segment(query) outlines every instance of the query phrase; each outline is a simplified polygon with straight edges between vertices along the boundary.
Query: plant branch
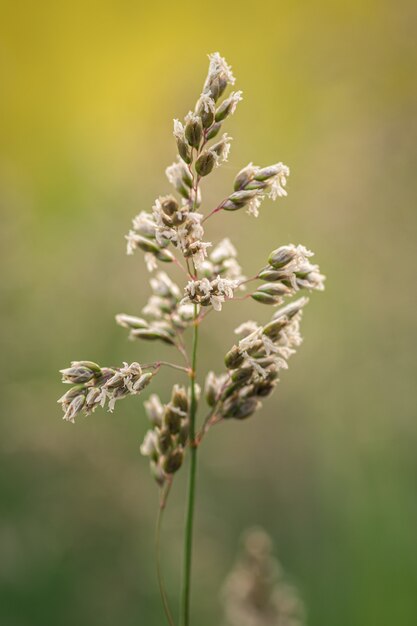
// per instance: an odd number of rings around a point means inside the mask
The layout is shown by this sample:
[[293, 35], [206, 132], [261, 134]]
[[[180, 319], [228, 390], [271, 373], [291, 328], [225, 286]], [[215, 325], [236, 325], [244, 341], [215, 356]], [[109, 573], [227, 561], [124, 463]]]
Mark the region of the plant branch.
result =
[[193, 530], [195, 499], [196, 474], [197, 464], [197, 449], [195, 440], [196, 428], [196, 412], [197, 408], [196, 387], [196, 381], [195, 383], [199, 325], [197, 320], [198, 316], [198, 306], [194, 304], [194, 322], [192, 359], [191, 386], [190, 429], [189, 435], [190, 445], [190, 453], [189, 474], [186, 517], [185, 525], [184, 556], [181, 607], [181, 626], [189, 626], [190, 620], [190, 601], [191, 579], [193, 537]]
[[205, 216], [201, 223], [203, 223], [215, 214], [221, 211], [226, 200], [225, 198], [218, 206]]
[[198, 447], [203, 439], [210, 429], [210, 428], [219, 423], [223, 420], [223, 416], [216, 415], [214, 407], [206, 417], [200, 430], [196, 436], [196, 443]]
[[153, 369], [157, 370], [162, 366], [164, 366], [172, 368], [187, 373], [189, 376], [190, 372], [190, 368], [189, 367], [185, 367], [172, 363], [165, 361], [156, 361], [156, 362], [148, 364], [141, 365], [142, 370], [143, 369]]
[[184, 272], [188, 277], [189, 275], [187, 271], [180, 261], [175, 257], [173, 259], [173, 263], [178, 267], [180, 268], [182, 272]]
[[259, 277], [257, 273], [256, 275], [241, 281], [240, 282], [238, 286], [240, 287], [240, 286], [248, 283], [258, 279]]
[[229, 375], [223, 384], [220, 390], [215, 404], [206, 416], [204, 420], [201, 428], [196, 437], [196, 442], [199, 446], [203, 438], [210, 428], [218, 423], [223, 420], [223, 416], [215, 415], [220, 405], [223, 393], [230, 381], [230, 372]]

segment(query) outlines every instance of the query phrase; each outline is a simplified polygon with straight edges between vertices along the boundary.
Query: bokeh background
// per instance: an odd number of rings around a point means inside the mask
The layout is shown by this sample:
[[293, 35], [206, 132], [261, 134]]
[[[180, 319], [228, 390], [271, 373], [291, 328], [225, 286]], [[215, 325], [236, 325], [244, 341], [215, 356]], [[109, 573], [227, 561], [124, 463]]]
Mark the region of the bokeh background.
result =
[[[241, 212], [215, 217], [208, 228], [212, 241], [229, 234], [241, 252], [241, 261], [248, 274], [263, 265], [267, 253], [279, 244], [301, 242], [313, 249], [328, 279], [325, 294], [313, 294], [303, 322], [304, 342], [263, 413], [243, 423], [229, 423], [211, 433], [200, 455], [193, 608], [195, 623], [208, 626], [221, 623], [219, 589], [234, 560], [241, 531], [258, 523], [273, 536], [278, 557], [306, 600], [310, 626], [411, 626], [417, 623], [417, 464], [415, 288], [417, 93], [416, 3], [409, 1], [230, 2], [211, 4], [184, 2], [2, 2], [0, 24], [0, 96], [1, 307], [0, 623], [5, 626], [106, 626], [161, 625], [163, 618], [156, 589], [152, 539], [158, 496], [138, 447], [147, 426], [140, 400], [125, 400], [112, 415], [101, 411], [73, 426], [62, 422], [56, 399], [63, 391], [57, 371], [75, 357], [111, 364], [152, 358], [155, 346], [129, 343], [112, 318], [118, 312], [138, 313], [150, 290], [140, 254], [126, 258], [124, 238], [133, 216], [169, 188], [163, 170], [175, 157], [171, 118], [184, 116], [200, 92], [207, 67], [207, 53], [218, 50], [230, 61], [245, 98], [227, 127], [234, 139], [229, 163], [206, 180], [205, 207], [210, 207], [229, 190], [235, 172], [250, 161], [264, 165], [281, 159], [292, 167], [288, 199], [264, 203], [258, 222]], [[209, 316], [202, 335], [201, 376], [208, 367], [220, 369], [223, 352], [232, 343], [232, 328], [247, 318], [268, 319], [270, 308], [242, 302], [225, 307], [222, 317]], [[177, 479], [165, 524], [164, 563], [171, 600], [175, 603], [179, 583], [185, 471]], [[158, 389], [164, 397], [175, 376], [159, 377]]]

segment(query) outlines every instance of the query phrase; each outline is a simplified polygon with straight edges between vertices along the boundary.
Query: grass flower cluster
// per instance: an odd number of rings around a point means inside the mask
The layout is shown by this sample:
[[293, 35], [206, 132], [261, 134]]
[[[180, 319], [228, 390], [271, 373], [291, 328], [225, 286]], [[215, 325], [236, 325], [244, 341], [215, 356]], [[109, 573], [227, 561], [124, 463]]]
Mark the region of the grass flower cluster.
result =
[[246, 531], [242, 539], [240, 554], [223, 587], [222, 596], [225, 618], [225, 626], [302, 626], [305, 622], [305, 613], [303, 604], [295, 587], [288, 582], [280, 564], [272, 553], [272, 543], [268, 535], [260, 527]]
[[[80, 414], [89, 415], [99, 406], [113, 411], [116, 401], [132, 395], [140, 395], [165, 366], [173, 368], [184, 374], [188, 383], [174, 385], [169, 401], [165, 403], [154, 393], [145, 401], [144, 406], [151, 425], [141, 446], [141, 453], [149, 459], [151, 472], [161, 492], [158, 522], [158, 551], [161, 520], [174, 477], [189, 455], [189, 482], [187, 499], [180, 618], [181, 626], [190, 626], [190, 601], [197, 452], [208, 430], [226, 420], [244, 420], [261, 408], [263, 399], [274, 391], [281, 373], [301, 342], [300, 324], [304, 308], [308, 301], [304, 295], [286, 304], [286, 300], [303, 291], [324, 290], [324, 278], [317, 265], [311, 262], [312, 252], [301, 245], [287, 244], [265, 254], [265, 264], [249, 279], [243, 274], [234, 245], [227, 237], [214, 245], [206, 239], [207, 222], [223, 211], [239, 211], [244, 209], [252, 216], [258, 216], [261, 205], [267, 198], [280, 201], [287, 195], [286, 186], [290, 171], [281, 161], [261, 168], [250, 163], [238, 172], [229, 194], [210, 210], [202, 210], [201, 181], [228, 159], [232, 139], [222, 128], [242, 100], [242, 91], [225, 92], [235, 81], [231, 68], [218, 53], [210, 54], [208, 74], [195, 106], [182, 120], [174, 119], [173, 132], [178, 152], [177, 158], [166, 170], [167, 181], [173, 188], [171, 193], [159, 196], [149, 211], [143, 211], [133, 218], [131, 229], [126, 236], [128, 255], [143, 252], [146, 267], [150, 274], [151, 296], [139, 315], [122, 313], [116, 315], [116, 322], [126, 329], [131, 340], [163, 342], [179, 354], [180, 363], [157, 360], [151, 363], [125, 363], [119, 367], [104, 367], [90, 361], [73, 361], [70, 367], [61, 370], [63, 382], [73, 385], [60, 399], [66, 421], [73, 422]], [[277, 306], [268, 322], [246, 321], [236, 329], [236, 340], [224, 357], [224, 369], [219, 373], [209, 372], [201, 389], [197, 381], [199, 328], [210, 311], [220, 312], [227, 302], [237, 297], [241, 299], [251, 298], [262, 305]], [[169, 607], [163, 585], [158, 556], [158, 576], [166, 617], [171, 626], [176, 623]], [[161, 267], [177, 266], [185, 276], [183, 285], [176, 284]], [[197, 411], [204, 397], [207, 408], [206, 416], [197, 422]], [[191, 354], [187, 350], [185, 336], [188, 331], [193, 335]], [[241, 625], [259, 623], [238, 618]], [[233, 616], [229, 623], [237, 623]]]

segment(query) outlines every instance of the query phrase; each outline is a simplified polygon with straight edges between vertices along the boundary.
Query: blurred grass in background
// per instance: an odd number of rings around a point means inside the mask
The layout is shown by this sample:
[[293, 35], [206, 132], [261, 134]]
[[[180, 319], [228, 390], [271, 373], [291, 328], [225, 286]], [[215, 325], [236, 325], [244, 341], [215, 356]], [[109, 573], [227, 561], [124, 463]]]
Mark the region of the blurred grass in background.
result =
[[[263, 264], [267, 253], [279, 244], [301, 242], [313, 249], [328, 279], [326, 293], [313, 295], [302, 325], [305, 341], [263, 413], [244, 423], [231, 423], [212, 431], [201, 453], [194, 582], [194, 623], [209, 626], [220, 623], [219, 587], [234, 559], [239, 533], [256, 522], [272, 533], [281, 562], [297, 583], [306, 602], [311, 626], [410, 626], [417, 623], [417, 480], [415, 387], [416, 81], [416, 3], [379, 1], [321, 2], [216, 4], [156, 2], [2, 2], [0, 26], [0, 153], [1, 253], [4, 258], [1, 286], [2, 373], [1, 377], [0, 572], [0, 623], [6, 626], [160, 625], [163, 619], [156, 591], [152, 542], [157, 493], [138, 448], [147, 424], [139, 400], [125, 400], [112, 415], [100, 411], [73, 426], [62, 423], [56, 399], [63, 392], [57, 370], [75, 358], [89, 358], [104, 364], [150, 359], [154, 347], [128, 343], [112, 317], [118, 312], [138, 313], [149, 292], [140, 254], [127, 259], [123, 237], [135, 212], [149, 208], [156, 196], [169, 190], [163, 171], [175, 156], [171, 118], [183, 116], [198, 97], [207, 68], [206, 54], [218, 49], [232, 65], [245, 98], [227, 128], [235, 139], [228, 165], [211, 176], [204, 206], [209, 209], [230, 187], [234, 172], [251, 160], [261, 165], [280, 160], [291, 165], [288, 199], [265, 203], [257, 223], [243, 212], [219, 216], [209, 224], [208, 239], [230, 235], [241, 252], [242, 265], [249, 275]], [[236, 324], [248, 318], [268, 319], [268, 307], [235, 302], [225, 308], [221, 326], [216, 315], [209, 317], [201, 339], [205, 366], [219, 369]], [[171, 597], [176, 601], [182, 535], [184, 471], [172, 495], [164, 536], [165, 564]], [[166, 393], [175, 378], [170, 373], [160, 384]]]

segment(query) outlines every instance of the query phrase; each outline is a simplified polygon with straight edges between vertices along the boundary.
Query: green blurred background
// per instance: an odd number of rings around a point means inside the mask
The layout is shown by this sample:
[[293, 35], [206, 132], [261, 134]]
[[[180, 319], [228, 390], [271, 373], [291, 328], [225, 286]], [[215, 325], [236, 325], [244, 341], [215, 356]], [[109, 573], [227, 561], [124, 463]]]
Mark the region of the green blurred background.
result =
[[[241, 531], [257, 522], [274, 537], [277, 553], [307, 603], [310, 626], [414, 626], [417, 622], [417, 428], [415, 404], [415, 281], [417, 93], [416, 5], [412, 0], [393, 3], [386, 0], [239, 3], [137, 2], [3, 2], [0, 23], [0, 152], [1, 253], [4, 258], [1, 286], [1, 325], [0, 624], [7, 626], [106, 626], [161, 625], [163, 620], [156, 589], [152, 541], [158, 494], [138, 449], [147, 425], [139, 400], [121, 402], [113, 415], [100, 411], [73, 426], [62, 422], [56, 399], [63, 392], [57, 370], [78, 357], [109, 364], [153, 358], [154, 346], [129, 343], [112, 318], [118, 312], [138, 313], [150, 290], [140, 254], [126, 258], [124, 238], [133, 216], [169, 188], [163, 170], [175, 157], [171, 118], [184, 116], [198, 97], [207, 68], [207, 53], [218, 50], [230, 61], [245, 98], [226, 128], [235, 139], [228, 164], [206, 182], [205, 207], [210, 207], [229, 190], [234, 173], [249, 161], [264, 165], [281, 159], [291, 167], [288, 199], [264, 203], [258, 222], [241, 212], [215, 217], [207, 230], [213, 242], [229, 234], [241, 252], [241, 261], [248, 275], [263, 265], [267, 253], [279, 244], [302, 242], [313, 250], [328, 279], [325, 294], [313, 294], [303, 322], [304, 343], [263, 412], [247, 422], [226, 424], [211, 433], [200, 456], [193, 601], [195, 624], [210, 626], [221, 623], [218, 591], [233, 561]], [[221, 316], [210, 315], [201, 337], [204, 366], [218, 369], [235, 325], [248, 318], [268, 319], [270, 309], [254, 303], [231, 303]], [[177, 479], [165, 525], [164, 562], [171, 599], [176, 602], [180, 564], [185, 471]], [[176, 378], [170, 374], [158, 380], [162, 396]]]

